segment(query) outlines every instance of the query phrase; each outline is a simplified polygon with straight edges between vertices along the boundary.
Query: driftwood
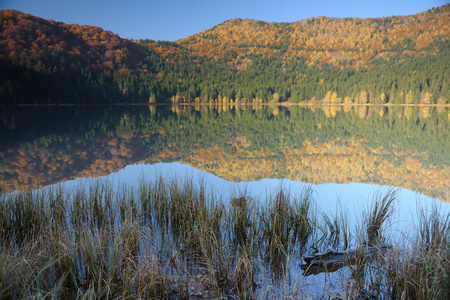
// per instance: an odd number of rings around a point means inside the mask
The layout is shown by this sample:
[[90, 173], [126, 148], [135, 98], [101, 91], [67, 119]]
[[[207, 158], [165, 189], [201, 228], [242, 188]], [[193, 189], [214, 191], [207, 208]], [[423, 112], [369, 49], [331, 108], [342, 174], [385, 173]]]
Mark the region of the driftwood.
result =
[[372, 246], [365, 246], [361, 248], [355, 248], [343, 251], [337, 251], [333, 249], [329, 249], [322, 253], [318, 253], [311, 255], [302, 256], [305, 263], [300, 266], [304, 273], [305, 276], [318, 274], [322, 272], [333, 272], [348, 265], [354, 265], [359, 258], [366, 261], [385, 254], [392, 246], [383, 244], [382, 245]]

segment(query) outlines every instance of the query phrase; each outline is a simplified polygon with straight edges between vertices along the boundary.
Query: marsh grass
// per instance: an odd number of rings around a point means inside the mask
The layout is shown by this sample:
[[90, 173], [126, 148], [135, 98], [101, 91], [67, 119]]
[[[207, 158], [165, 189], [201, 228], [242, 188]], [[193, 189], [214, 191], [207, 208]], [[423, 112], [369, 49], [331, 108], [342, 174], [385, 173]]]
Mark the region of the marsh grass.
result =
[[267, 206], [261, 207], [259, 216], [264, 234], [266, 246], [266, 255], [270, 260], [275, 261], [279, 258], [284, 258], [291, 251], [296, 249], [301, 252], [306, 245], [313, 231], [313, 225], [314, 219], [313, 209], [312, 192], [309, 188], [302, 191], [299, 197], [294, 197], [286, 190], [280, 188], [276, 193], [269, 198]]
[[[390, 241], [389, 237], [385, 235], [385, 229], [390, 216], [392, 215], [397, 197], [398, 190], [390, 188], [383, 192], [379, 191], [374, 194], [368, 207], [364, 210], [362, 220], [355, 227], [353, 234], [348, 231], [348, 219], [342, 208], [338, 218], [335, 219], [333, 228], [340, 228], [335, 230], [339, 232], [342, 230], [344, 249], [347, 249], [351, 244], [351, 248], [356, 249], [356, 255], [353, 259], [353, 264], [348, 266], [349, 276], [343, 277], [345, 296], [346, 299], [375, 299], [386, 298], [387, 294], [385, 290], [386, 269], [385, 252], [383, 247]], [[375, 249], [369, 254], [368, 248]], [[330, 221], [325, 222], [331, 228]]]
[[68, 191], [59, 186], [32, 192], [19, 192], [0, 196], [0, 299], [48, 298], [112, 299], [121, 298], [156, 298], [160, 299], [215, 298], [243, 299], [266, 298], [311, 298], [305, 276], [297, 272], [303, 254], [332, 247], [338, 249], [357, 248], [359, 254], [354, 263], [334, 278], [341, 281], [342, 288], [336, 293], [325, 283], [320, 284], [322, 293], [315, 288], [314, 298], [376, 299], [381, 298], [404, 299], [443, 299], [449, 296], [450, 234], [450, 216], [440, 215], [437, 209], [420, 215], [416, 230], [386, 253], [370, 257], [363, 255], [367, 246], [393, 241], [382, 231], [392, 212], [396, 191], [389, 190], [376, 196], [365, 214], [361, 225], [353, 230], [349, 228], [347, 215], [344, 207], [332, 218], [317, 209], [310, 188], [294, 195], [282, 188], [268, 198], [266, 205], [244, 192], [230, 199], [221, 199], [207, 193], [203, 183], [173, 181], [167, 182], [161, 178], [153, 182], [140, 181], [138, 188], [98, 180]]
[[375, 245], [379, 244], [383, 242], [382, 231], [382, 227], [386, 222], [391, 214], [393, 213], [394, 207], [394, 202], [396, 201], [398, 190], [393, 188], [390, 188], [384, 193], [377, 192], [373, 197], [372, 203], [367, 212], [365, 218], [364, 226], [366, 227], [366, 235], [365, 240], [368, 245]]
[[430, 212], [420, 211], [416, 234], [410, 235], [401, 242], [407, 245], [413, 251], [402, 251], [400, 247], [396, 251], [392, 251], [387, 260], [388, 269], [386, 278], [388, 282], [389, 289], [389, 293], [393, 298], [416, 299], [448, 299], [450, 295], [449, 274], [450, 276], [450, 214], [445, 215], [440, 213], [438, 207], [433, 207]]

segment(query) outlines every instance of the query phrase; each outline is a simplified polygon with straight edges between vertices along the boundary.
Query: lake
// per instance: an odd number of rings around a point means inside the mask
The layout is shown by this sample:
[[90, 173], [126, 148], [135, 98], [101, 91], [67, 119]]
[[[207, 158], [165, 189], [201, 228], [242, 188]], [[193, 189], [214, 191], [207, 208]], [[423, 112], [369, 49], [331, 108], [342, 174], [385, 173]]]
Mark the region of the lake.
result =
[[112, 107], [27, 107], [3, 109], [0, 127], [0, 184], [5, 191], [33, 189], [78, 178], [106, 176], [127, 166], [139, 163], [152, 165], [158, 162], [178, 162], [215, 175], [230, 182], [248, 182], [268, 178], [288, 179], [299, 182], [315, 184], [336, 183], [340, 184], [359, 183], [401, 187], [450, 203], [450, 138], [448, 134], [450, 127], [449, 108], [421, 107], [375, 107], [371, 106], [337, 107], [330, 106], [316, 107], [243, 107], [217, 106], [176, 107], [158, 106], [116, 106]]
[[[214, 198], [224, 202], [231, 218], [242, 211], [230, 207], [230, 199], [250, 198], [264, 223], [264, 207], [269, 206], [284, 193], [291, 199], [310, 193], [319, 216], [335, 222], [343, 222], [350, 228], [362, 228], [376, 198], [395, 191], [394, 209], [386, 226], [389, 238], [401, 239], [410, 226], [419, 222], [423, 211], [430, 211], [437, 207], [444, 215], [450, 211], [450, 109], [441, 107], [385, 106], [213, 106], [92, 106], [82, 107], [60, 106], [2, 108], [0, 128], [0, 186], [3, 193], [18, 191], [62, 187], [72, 195], [79, 189], [88, 186], [88, 194], [93, 195], [89, 185], [108, 183], [117, 194], [125, 185], [134, 187], [137, 199], [143, 192], [143, 182], [157, 182], [162, 179], [167, 186], [188, 184], [205, 193], [208, 198]], [[317, 283], [328, 280], [323, 274], [304, 277], [299, 267], [302, 256], [316, 250], [324, 251], [330, 244], [317, 245], [295, 248], [292, 260], [286, 259], [281, 263], [290, 270], [278, 275], [282, 281], [299, 276], [303, 285], [316, 287]], [[335, 243], [334, 248], [344, 250], [351, 245], [358, 246], [356, 229], [350, 244]], [[260, 287], [273, 280], [259, 274], [256, 281]], [[274, 289], [278, 294], [283, 288], [283, 282], [277, 282]], [[223, 242], [233, 240], [236, 231], [227, 238], [223, 237]], [[261, 287], [257, 295], [264, 295], [267, 291]], [[154, 227], [159, 227], [152, 218], [149, 223]], [[321, 284], [321, 294], [324, 298], [325, 290]], [[171, 245], [178, 251], [184, 247]], [[174, 245], [176, 237], [169, 236]], [[344, 293], [344, 288], [338, 288], [338, 292]], [[269, 264], [268, 269], [278, 269]]]

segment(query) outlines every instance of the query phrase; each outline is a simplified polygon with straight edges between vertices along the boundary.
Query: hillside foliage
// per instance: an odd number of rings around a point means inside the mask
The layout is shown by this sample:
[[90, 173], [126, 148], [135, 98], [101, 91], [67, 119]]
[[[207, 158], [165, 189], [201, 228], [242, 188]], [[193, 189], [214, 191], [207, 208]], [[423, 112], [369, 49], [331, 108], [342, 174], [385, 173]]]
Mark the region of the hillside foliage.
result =
[[414, 15], [367, 19], [315, 17], [292, 23], [270, 23], [254, 20], [232, 19], [196, 35], [174, 42], [143, 40], [138, 41], [123, 39], [116, 34], [98, 27], [57, 22], [11, 10], [0, 11], [0, 104], [40, 103], [185, 102], [245, 103], [264, 102], [291, 102], [372, 103], [447, 104], [450, 96], [450, 4]]

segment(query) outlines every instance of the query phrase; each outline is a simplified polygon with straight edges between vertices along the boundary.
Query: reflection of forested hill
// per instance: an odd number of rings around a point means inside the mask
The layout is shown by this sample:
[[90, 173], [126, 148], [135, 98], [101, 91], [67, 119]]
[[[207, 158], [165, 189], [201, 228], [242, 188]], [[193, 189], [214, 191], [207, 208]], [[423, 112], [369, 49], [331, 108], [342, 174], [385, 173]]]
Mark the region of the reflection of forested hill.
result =
[[0, 126], [0, 139], [7, 142], [0, 146], [0, 180], [5, 187], [9, 185], [14, 189], [36, 188], [78, 177], [95, 177], [107, 175], [137, 161], [145, 159], [147, 154], [139, 137], [135, 137], [130, 131], [121, 131], [121, 125], [127, 118], [127, 114], [119, 114], [108, 109], [97, 111], [91, 108], [76, 109], [70, 108], [35, 108], [37, 109], [8, 110], [3, 112], [2, 119], [4, 126]]
[[[73, 112], [73, 108], [23, 109], [17, 112], [9, 111], [2, 116], [4, 126], [0, 127], [1, 139], [9, 142], [0, 146], [0, 180], [3, 185], [15, 189], [24, 189], [29, 184], [32, 188], [79, 177], [93, 177], [105, 175], [137, 162], [180, 161], [232, 181], [247, 181], [262, 178], [286, 178], [313, 183], [336, 182], [367, 182], [398, 186], [421, 192], [450, 202], [450, 162], [448, 133], [450, 128], [449, 109], [422, 107], [329, 107], [292, 108], [266, 107], [262, 108], [218, 106], [216, 110], [205, 106], [196, 108], [182, 107], [173, 107], [173, 111], [151, 107], [84, 109]], [[37, 123], [43, 124], [39, 131], [32, 125]]]
[[297, 181], [316, 184], [331, 183], [349, 183], [353, 182], [378, 184], [402, 187], [450, 202], [450, 170], [448, 166], [441, 167], [422, 163], [423, 154], [411, 152], [385, 150], [381, 147], [373, 149], [367, 145], [365, 139], [357, 140], [353, 138], [345, 140], [336, 139], [323, 143], [307, 140], [301, 148], [294, 149], [284, 146], [277, 150], [282, 153], [276, 154], [267, 149], [260, 151], [250, 151], [240, 150], [233, 154], [228, 154], [222, 149], [215, 147], [197, 152], [193, 151], [190, 156], [181, 160], [182, 162], [216, 175], [230, 181], [238, 182], [243, 181], [253, 181], [264, 178], [287, 178]]
[[295, 102], [323, 100], [329, 102], [449, 103], [450, 97], [449, 77], [450, 45], [450, 4], [413, 15], [368, 19], [318, 17], [292, 23], [269, 23], [253, 20], [230, 20], [203, 32], [173, 43], [148, 40], [130, 41], [97, 27], [57, 22], [10, 10], [0, 11], [0, 104], [43, 103], [168, 102], [223, 102], [286, 101]]

